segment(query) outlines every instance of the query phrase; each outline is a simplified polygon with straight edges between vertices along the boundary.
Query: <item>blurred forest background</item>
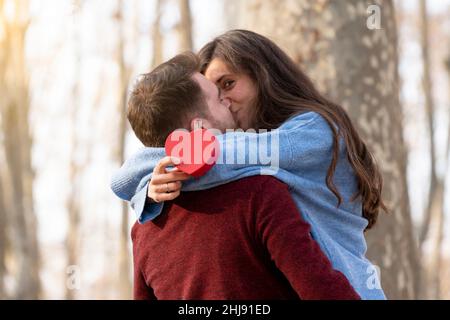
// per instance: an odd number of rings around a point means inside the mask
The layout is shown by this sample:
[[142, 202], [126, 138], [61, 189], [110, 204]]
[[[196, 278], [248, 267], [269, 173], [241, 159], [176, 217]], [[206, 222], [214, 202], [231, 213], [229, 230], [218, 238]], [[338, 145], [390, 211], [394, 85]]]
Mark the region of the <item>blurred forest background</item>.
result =
[[0, 0], [0, 299], [130, 299], [132, 287], [130, 229], [135, 220], [134, 213], [113, 195], [109, 188], [111, 174], [140, 144], [131, 131], [125, 117], [127, 93], [137, 75], [150, 71], [152, 67], [181, 51], [189, 49], [196, 51], [209, 40], [229, 29], [244, 28], [264, 34], [279, 44], [300, 64], [327, 95], [344, 106], [377, 157], [385, 178], [385, 198], [392, 212], [380, 218], [378, 226], [367, 234], [369, 258], [381, 269], [382, 285], [390, 299], [450, 299], [450, 219], [449, 215], [450, 75], [450, 0], [347, 0], [190, 0]]

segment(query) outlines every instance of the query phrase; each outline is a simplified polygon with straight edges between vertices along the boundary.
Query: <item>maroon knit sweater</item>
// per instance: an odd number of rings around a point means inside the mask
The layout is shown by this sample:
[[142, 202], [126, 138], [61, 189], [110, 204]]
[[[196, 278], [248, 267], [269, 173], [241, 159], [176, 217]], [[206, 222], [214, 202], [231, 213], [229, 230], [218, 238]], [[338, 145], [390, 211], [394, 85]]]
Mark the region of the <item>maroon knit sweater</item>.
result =
[[288, 299], [359, 299], [358, 295], [343, 274], [333, 269], [330, 263], [310, 234], [310, 226], [303, 220], [293, 201], [286, 185], [272, 177], [264, 176], [255, 176], [203, 191], [182, 193], [175, 201], [165, 203], [163, 213], [156, 219], [143, 225], [136, 223], [132, 230], [134, 261], [134, 299], [168, 299], [172, 300], [187, 299], [239, 300]]

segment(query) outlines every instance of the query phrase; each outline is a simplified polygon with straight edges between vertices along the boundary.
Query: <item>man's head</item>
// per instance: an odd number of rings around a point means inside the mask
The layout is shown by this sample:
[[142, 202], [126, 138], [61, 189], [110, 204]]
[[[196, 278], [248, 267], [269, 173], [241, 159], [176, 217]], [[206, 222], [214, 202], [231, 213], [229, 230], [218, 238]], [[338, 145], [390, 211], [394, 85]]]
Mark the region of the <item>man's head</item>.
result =
[[229, 102], [221, 99], [219, 89], [211, 82], [198, 72], [199, 66], [197, 57], [191, 52], [181, 54], [162, 64], [149, 73], [142, 76], [134, 87], [129, 100], [127, 117], [136, 135], [145, 146], [152, 147], [163, 147], [168, 135], [173, 131], [182, 128], [193, 130], [196, 122], [200, 119], [204, 128], [214, 128], [223, 131], [227, 129], [234, 129], [236, 125], [229, 109]]

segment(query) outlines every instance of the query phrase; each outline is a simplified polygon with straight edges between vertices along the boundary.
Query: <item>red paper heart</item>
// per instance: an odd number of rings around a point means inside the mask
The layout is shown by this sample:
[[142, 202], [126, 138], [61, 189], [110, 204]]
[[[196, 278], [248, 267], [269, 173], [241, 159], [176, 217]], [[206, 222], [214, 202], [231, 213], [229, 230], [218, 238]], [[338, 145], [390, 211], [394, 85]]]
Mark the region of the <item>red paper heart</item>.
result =
[[165, 144], [166, 155], [179, 158], [182, 162], [175, 166], [182, 171], [197, 178], [207, 173], [214, 165], [217, 160], [219, 153], [219, 144], [215, 136], [208, 129], [199, 129], [189, 132], [186, 130], [177, 130], [171, 133], [167, 138]]

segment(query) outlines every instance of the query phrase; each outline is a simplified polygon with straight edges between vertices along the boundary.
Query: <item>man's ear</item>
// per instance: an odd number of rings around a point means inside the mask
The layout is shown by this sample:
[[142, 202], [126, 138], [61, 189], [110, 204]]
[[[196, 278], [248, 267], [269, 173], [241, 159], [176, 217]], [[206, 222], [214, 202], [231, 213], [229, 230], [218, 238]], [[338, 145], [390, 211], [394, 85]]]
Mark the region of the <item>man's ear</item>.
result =
[[212, 128], [212, 127], [209, 121], [203, 118], [195, 117], [197, 118], [193, 118], [190, 123], [190, 127], [191, 131], [198, 129], [202, 129], [203, 128], [208, 129]]

